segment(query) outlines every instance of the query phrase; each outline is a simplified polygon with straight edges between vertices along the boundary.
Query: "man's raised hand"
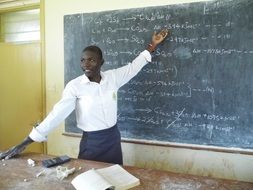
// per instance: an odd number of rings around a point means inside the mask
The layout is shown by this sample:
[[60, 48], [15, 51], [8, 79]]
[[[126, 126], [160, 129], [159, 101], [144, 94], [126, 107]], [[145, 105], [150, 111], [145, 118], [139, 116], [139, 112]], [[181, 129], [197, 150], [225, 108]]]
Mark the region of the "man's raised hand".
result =
[[155, 51], [157, 46], [167, 37], [169, 33], [168, 29], [164, 29], [159, 32], [158, 33], [156, 32], [153, 33], [151, 43], [149, 43], [147, 49], [149, 52], [153, 52]]

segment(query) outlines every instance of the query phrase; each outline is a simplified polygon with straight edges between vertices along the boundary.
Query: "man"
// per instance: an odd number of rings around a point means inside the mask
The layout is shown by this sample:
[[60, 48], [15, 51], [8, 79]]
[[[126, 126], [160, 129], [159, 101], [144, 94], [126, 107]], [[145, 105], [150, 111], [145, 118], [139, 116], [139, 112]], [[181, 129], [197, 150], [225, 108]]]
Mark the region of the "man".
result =
[[162, 30], [159, 32], [153, 34], [151, 42], [146, 49], [129, 64], [120, 68], [111, 70], [104, 72], [99, 71], [104, 62], [101, 49], [95, 46], [88, 46], [83, 51], [81, 59], [81, 67], [85, 74], [69, 82], [64, 89], [62, 98], [54, 107], [47, 117], [35, 128], [31, 132], [27, 138], [20, 144], [0, 154], [0, 159], [8, 159], [19, 154], [30, 144], [35, 141], [40, 142], [46, 141], [49, 133], [56, 127], [75, 109], [76, 113], [77, 127], [83, 130], [83, 135], [80, 144], [78, 158], [119, 164], [123, 164], [122, 157], [120, 134], [117, 125], [117, 100], [116, 96], [118, 89], [126, 83], [132, 78], [149, 62], [151, 62], [151, 53], [155, 51], [156, 47], [165, 39], [168, 34], [168, 30]]

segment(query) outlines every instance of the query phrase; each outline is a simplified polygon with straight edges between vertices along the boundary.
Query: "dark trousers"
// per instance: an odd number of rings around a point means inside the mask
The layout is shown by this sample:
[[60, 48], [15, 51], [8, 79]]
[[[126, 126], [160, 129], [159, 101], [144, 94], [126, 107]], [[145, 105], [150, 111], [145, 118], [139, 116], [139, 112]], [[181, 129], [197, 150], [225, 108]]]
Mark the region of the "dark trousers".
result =
[[122, 154], [121, 143], [121, 138], [120, 133], [116, 123], [116, 125], [108, 129], [106, 129], [98, 131], [87, 132], [83, 132], [82, 138], [80, 143], [79, 152], [78, 158], [81, 159], [91, 160], [105, 162], [117, 164], [123, 164]]

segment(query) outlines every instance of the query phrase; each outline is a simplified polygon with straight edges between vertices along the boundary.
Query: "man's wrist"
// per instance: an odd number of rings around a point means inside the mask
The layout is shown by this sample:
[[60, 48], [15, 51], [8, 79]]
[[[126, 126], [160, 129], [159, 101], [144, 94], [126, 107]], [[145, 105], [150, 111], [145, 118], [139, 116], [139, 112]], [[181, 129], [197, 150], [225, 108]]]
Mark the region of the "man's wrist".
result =
[[152, 43], [149, 43], [146, 49], [151, 53], [155, 51], [156, 49], [156, 45], [151, 42]]
[[28, 135], [28, 138], [27, 136], [21, 144], [24, 146], [26, 146], [34, 142]]

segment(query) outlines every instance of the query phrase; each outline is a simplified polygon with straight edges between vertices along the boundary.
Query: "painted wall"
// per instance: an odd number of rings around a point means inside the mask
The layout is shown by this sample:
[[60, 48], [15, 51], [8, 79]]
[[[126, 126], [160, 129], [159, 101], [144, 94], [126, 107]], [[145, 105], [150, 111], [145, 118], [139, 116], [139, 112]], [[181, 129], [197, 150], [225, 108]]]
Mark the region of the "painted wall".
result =
[[[133, 165], [148, 168], [162, 169], [171, 171], [223, 178], [234, 179], [253, 182], [253, 156], [247, 155], [213, 152], [214, 151], [194, 150], [183, 148], [176, 148], [126, 143], [122, 143], [124, 160], [124, 165]], [[194, 0], [137, 0], [128, 0], [126, 4], [126, 0], [96, 0], [92, 1], [74, 0], [76, 1], [67, 0], [63, 1], [59, 0], [44, 0], [45, 18], [45, 44], [46, 78], [46, 108], [48, 113], [54, 104], [58, 101], [61, 96], [62, 91], [64, 87], [64, 66], [63, 15], [69, 14], [110, 10], [132, 8], [176, 4], [186, 2], [194, 2]], [[47, 145], [48, 154], [56, 155], [67, 154], [73, 157], [77, 156], [80, 138], [76, 137], [68, 137], [61, 134], [64, 132], [64, 126], [62, 125], [50, 133]]]

